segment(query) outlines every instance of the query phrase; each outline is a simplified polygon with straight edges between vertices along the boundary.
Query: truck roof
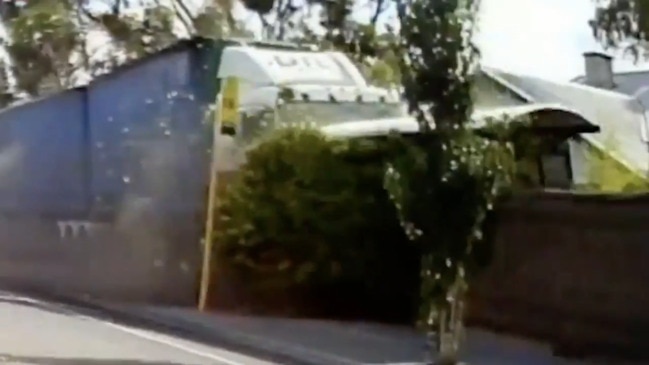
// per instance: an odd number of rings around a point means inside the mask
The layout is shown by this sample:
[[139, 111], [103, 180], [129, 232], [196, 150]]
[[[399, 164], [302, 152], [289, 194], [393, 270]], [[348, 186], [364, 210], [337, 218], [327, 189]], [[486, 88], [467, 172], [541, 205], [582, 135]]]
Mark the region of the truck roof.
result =
[[363, 88], [369, 86], [360, 71], [347, 56], [339, 52], [323, 51], [310, 51], [298, 48], [275, 48], [257, 47], [245, 44], [225, 47], [222, 54], [218, 74], [220, 78], [232, 76], [260, 85], [284, 85], [299, 84], [337, 86], [352, 86]]

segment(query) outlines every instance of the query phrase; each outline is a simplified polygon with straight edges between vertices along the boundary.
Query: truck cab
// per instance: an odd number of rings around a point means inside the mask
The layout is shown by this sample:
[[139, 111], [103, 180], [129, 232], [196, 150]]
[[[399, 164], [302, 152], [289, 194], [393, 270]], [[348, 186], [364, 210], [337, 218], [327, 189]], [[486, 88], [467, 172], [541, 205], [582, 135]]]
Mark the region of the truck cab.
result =
[[238, 144], [245, 144], [275, 128], [286, 126], [302, 126], [307, 125], [318, 128], [330, 126], [335, 124], [407, 117], [407, 113], [396, 92], [369, 85], [357, 66], [344, 53], [329, 51], [318, 51], [287, 45], [276, 47], [262, 47], [244, 44], [224, 47], [218, 71], [218, 78], [234, 77], [239, 78], [240, 122], [233, 131]]

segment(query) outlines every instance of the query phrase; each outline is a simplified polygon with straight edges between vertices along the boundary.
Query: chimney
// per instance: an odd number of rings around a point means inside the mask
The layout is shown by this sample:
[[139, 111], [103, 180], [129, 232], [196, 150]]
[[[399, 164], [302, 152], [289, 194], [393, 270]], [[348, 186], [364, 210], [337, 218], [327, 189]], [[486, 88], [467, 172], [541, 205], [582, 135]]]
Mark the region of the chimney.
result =
[[612, 57], [602, 52], [588, 52], [583, 54], [585, 62], [585, 83], [591, 86], [606, 89], [613, 89], [615, 86], [613, 78]]

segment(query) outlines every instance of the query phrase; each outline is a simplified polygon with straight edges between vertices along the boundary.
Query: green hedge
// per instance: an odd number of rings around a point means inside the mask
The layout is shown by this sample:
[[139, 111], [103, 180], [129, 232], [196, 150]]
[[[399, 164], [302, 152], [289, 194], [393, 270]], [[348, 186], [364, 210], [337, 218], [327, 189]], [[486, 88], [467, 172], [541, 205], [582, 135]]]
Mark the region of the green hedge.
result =
[[419, 255], [416, 249], [406, 238], [396, 218], [396, 213], [383, 187], [385, 150], [381, 142], [364, 140], [332, 140], [313, 130], [281, 129], [248, 153], [247, 162], [221, 199], [216, 247], [220, 265], [225, 266], [236, 278], [236, 285], [243, 286], [247, 295], [247, 304], [257, 311], [290, 314], [346, 318], [350, 317], [389, 321], [408, 321], [415, 317], [418, 294]]

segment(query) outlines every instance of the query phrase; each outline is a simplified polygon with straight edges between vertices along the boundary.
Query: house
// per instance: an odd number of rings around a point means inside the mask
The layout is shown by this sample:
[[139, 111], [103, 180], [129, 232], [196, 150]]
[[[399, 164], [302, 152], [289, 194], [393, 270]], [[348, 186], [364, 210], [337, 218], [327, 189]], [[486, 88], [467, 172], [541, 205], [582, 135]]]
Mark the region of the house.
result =
[[613, 59], [611, 56], [601, 52], [588, 52], [583, 55], [585, 63], [585, 74], [575, 78], [571, 81], [603, 89], [610, 90], [630, 96], [638, 97], [644, 105], [649, 105], [649, 86], [649, 69], [645, 70], [624, 72], [613, 72]]
[[[642, 184], [649, 173], [649, 152], [646, 136], [648, 115], [643, 103], [631, 93], [621, 93], [623, 84], [625, 90], [633, 89], [632, 82], [622, 82], [608, 81], [598, 73], [606, 66], [606, 58], [589, 53], [585, 55], [586, 71], [591, 75], [587, 84], [576, 82], [556, 82], [528, 76], [518, 75], [483, 66], [476, 82], [476, 89], [474, 93], [477, 108], [484, 110], [530, 104], [558, 104], [576, 111], [590, 122], [600, 127], [600, 133], [582, 134], [572, 137], [556, 151], [550, 162], [540, 162], [543, 164], [552, 164], [557, 168], [561, 168], [557, 161], [564, 159], [563, 168], [569, 170], [564, 173], [571, 177], [573, 186], [581, 186], [601, 183], [592, 171], [594, 157], [605, 158], [607, 164], [605, 168], [628, 177], [625, 181], [629, 181], [633, 184]], [[611, 147], [611, 141], [615, 141], [615, 149]], [[616, 90], [615, 84], [620, 86], [620, 90]]]
[[[577, 112], [558, 104], [547, 104], [536, 103], [475, 110], [471, 116], [472, 122], [471, 126], [485, 135], [489, 135], [490, 127], [495, 123], [523, 122], [526, 130], [531, 133], [535, 141], [533, 149], [517, 143], [518, 182], [527, 187], [537, 187], [542, 186], [546, 188], [569, 189], [573, 185], [571, 172], [569, 156], [556, 148], [570, 138], [586, 133], [599, 133], [599, 127], [593, 124]], [[323, 133], [333, 137], [353, 138], [358, 137], [381, 137], [396, 131], [403, 135], [415, 136], [420, 133], [420, 127], [415, 118], [408, 117], [375, 120], [357, 121], [328, 125], [322, 128]]]
[[[506, 80], [505, 73], [494, 69], [482, 68], [474, 80], [473, 93], [475, 108], [471, 117], [473, 122], [472, 126], [481, 129], [489, 119], [496, 122], [522, 121], [531, 123], [528, 130], [532, 132], [541, 148], [517, 148], [518, 171], [520, 176], [515, 180], [529, 187], [539, 187], [559, 189], [570, 189], [575, 185], [575, 181], [585, 180], [581, 176], [580, 163], [574, 164], [567, 141], [577, 139], [581, 135], [600, 132], [600, 127], [576, 108], [558, 98], [547, 98], [535, 100], [526, 92]], [[374, 137], [383, 136], [395, 131], [407, 135], [418, 134], [419, 126], [416, 120], [410, 117], [401, 117], [376, 120], [352, 121], [323, 126], [324, 133], [336, 137]], [[573, 176], [573, 170], [577, 170], [577, 175]]]

